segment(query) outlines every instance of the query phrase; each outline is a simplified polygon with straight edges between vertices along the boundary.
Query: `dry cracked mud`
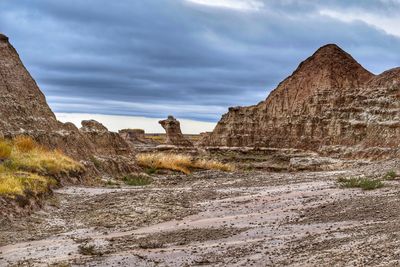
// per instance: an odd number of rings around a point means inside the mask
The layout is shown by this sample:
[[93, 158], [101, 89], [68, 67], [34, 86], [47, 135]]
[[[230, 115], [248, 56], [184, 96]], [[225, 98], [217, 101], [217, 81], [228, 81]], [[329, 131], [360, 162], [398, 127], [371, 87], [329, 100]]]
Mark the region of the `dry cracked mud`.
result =
[[333, 171], [309, 172], [279, 172], [251, 171], [231, 173], [204, 171], [187, 176], [172, 174], [154, 176], [154, 184], [144, 187], [122, 187], [118, 188], [102, 187], [67, 187], [56, 191], [44, 209], [24, 218], [1, 222], [0, 237], [0, 266], [314, 266], [398, 266], [400, 262], [400, 180], [385, 181], [385, 187], [370, 191], [340, 188], [336, 182], [338, 177], [365, 175], [381, 176], [389, 170], [399, 169], [399, 161], [389, 161]]

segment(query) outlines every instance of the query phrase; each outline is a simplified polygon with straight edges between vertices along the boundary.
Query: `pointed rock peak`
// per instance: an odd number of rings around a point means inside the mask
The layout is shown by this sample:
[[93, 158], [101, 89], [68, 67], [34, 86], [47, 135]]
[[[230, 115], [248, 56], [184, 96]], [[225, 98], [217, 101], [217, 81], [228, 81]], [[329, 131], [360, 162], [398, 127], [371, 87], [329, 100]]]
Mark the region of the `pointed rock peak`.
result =
[[347, 53], [344, 50], [337, 45], [335, 44], [327, 44], [317, 49], [318, 50], [314, 53], [329, 53], [340, 52]]
[[331, 88], [341, 89], [350, 88], [358, 88], [375, 76], [364, 68], [349, 54], [335, 44], [328, 44], [319, 48], [315, 53], [300, 64], [293, 74], [281, 83], [278, 87], [284, 87], [288, 89], [299, 88], [310, 91]]
[[351, 55], [346, 52], [336, 44], [328, 44], [319, 48], [312, 56], [308, 58], [305, 62], [311, 62], [318, 65], [322, 64], [328, 67], [334, 64], [336, 68], [341, 66], [346, 67], [346, 65], [352, 67], [364, 69]]
[[8, 42], [9, 38], [5, 35], [1, 33], [0, 34], [0, 42]]

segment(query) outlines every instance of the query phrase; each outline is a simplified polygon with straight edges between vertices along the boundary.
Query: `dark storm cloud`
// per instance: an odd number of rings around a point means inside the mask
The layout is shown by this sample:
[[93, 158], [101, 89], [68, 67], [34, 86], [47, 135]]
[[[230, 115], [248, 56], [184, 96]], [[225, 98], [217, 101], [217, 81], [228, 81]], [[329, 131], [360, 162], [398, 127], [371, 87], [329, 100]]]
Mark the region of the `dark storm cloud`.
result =
[[51, 106], [58, 112], [79, 112], [160, 117], [172, 113], [181, 117], [212, 121], [216, 121], [228, 106], [255, 104], [266, 97], [269, 91], [294, 70], [300, 62], [310, 55], [319, 47], [327, 43], [337, 43], [350, 53], [366, 67], [376, 73], [400, 64], [400, 39], [382, 29], [359, 20], [345, 21], [319, 13], [323, 10], [366, 12], [387, 18], [400, 7], [399, 1], [295, 1], [257, 1], [263, 4], [258, 10], [241, 10], [196, 4], [185, 0], [121, 0], [117, 1], [95, 0], [75, 0], [65, 1], [43, 0], [1, 0], [0, 5], [0, 31], [8, 35], [27, 66], [47, 96]]

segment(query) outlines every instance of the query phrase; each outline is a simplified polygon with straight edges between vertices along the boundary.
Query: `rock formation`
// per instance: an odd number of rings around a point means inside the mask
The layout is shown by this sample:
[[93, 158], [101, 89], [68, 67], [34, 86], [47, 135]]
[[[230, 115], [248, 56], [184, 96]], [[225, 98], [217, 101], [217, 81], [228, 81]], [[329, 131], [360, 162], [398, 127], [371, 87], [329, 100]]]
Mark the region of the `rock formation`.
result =
[[223, 115], [213, 132], [203, 137], [200, 145], [207, 146], [240, 146], [290, 148], [298, 148], [314, 150], [318, 150], [326, 146], [342, 146], [346, 147], [355, 146], [365, 148], [378, 147], [399, 148], [400, 128], [400, 69], [394, 69], [376, 76], [365, 69], [348, 54], [336, 45], [331, 44], [322, 47], [306, 60], [302, 62], [294, 73], [279, 84], [277, 88], [271, 92], [267, 99], [254, 106], [230, 108], [228, 113]]
[[6, 36], [0, 34], [0, 95], [1, 99], [0, 106], [0, 135], [9, 138], [19, 135], [29, 135], [40, 143], [50, 148], [57, 148], [62, 150], [68, 155], [78, 160], [88, 161], [94, 157], [99, 157], [106, 167], [104, 172], [128, 172], [137, 168], [133, 160], [133, 149], [116, 133], [111, 133], [102, 125], [94, 121], [86, 121], [82, 122], [82, 130], [80, 130], [72, 123], [62, 123], [57, 120], [47, 103], [45, 97], [38, 87], [36, 83], [22, 63], [17, 52], [11, 44]]
[[186, 146], [189, 147], [194, 145], [189, 140], [185, 138], [181, 131], [180, 124], [181, 123], [172, 116], [168, 116], [167, 120], [163, 120], [159, 121], [159, 122], [166, 132], [166, 139], [165, 143], [168, 145], [182, 146]]
[[130, 144], [134, 147], [153, 147], [157, 145], [159, 145], [159, 143], [146, 137], [145, 135], [145, 131], [141, 129], [123, 129], [119, 131], [119, 135], [129, 144]]

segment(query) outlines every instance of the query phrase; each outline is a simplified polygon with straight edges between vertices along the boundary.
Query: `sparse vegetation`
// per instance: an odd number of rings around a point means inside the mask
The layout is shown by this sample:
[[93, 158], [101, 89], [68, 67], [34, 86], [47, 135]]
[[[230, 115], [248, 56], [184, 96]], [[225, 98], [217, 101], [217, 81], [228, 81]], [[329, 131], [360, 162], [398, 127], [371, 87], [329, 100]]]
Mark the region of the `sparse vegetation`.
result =
[[212, 169], [224, 171], [229, 172], [234, 170], [234, 168], [232, 165], [223, 163], [215, 160], [207, 160], [201, 159], [203, 160], [199, 160], [195, 161], [194, 166], [195, 168], [204, 169]]
[[397, 173], [393, 170], [388, 171], [384, 176], [383, 179], [386, 180], [393, 180], [397, 177]]
[[[146, 134], [145, 137], [154, 141], [158, 142], [162, 144], [165, 143], [166, 138], [166, 134]], [[196, 134], [184, 134], [184, 136], [192, 142], [194, 143], [200, 140], [201, 136]]]
[[45, 192], [52, 186], [56, 184], [56, 180], [52, 177], [59, 175], [71, 173], [83, 170], [83, 166], [65, 155], [61, 152], [56, 150], [52, 151], [46, 149], [38, 144], [31, 138], [24, 136], [14, 138], [12, 141], [0, 140], [0, 151], [3, 151], [3, 159], [0, 163], [0, 195], [4, 195], [12, 197], [18, 195], [24, 195], [27, 193], [32, 193], [37, 194]]
[[105, 185], [108, 186], [117, 186], [121, 185], [117, 182], [113, 180], [107, 180], [107, 182], [105, 182]]
[[124, 183], [131, 186], [143, 186], [151, 184], [152, 180], [151, 178], [143, 175], [128, 175], [123, 178]]
[[90, 160], [94, 165], [97, 169], [101, 169], [102, 165], [101, 161], [94, 156], [92, 156], [91, 155]]
[[164, 244], [156, 240], [143, 240], [138, 243], [138, 247], [142, 249], [152, 249], [163, 248], [164, 246]]
[[382, 181], [378, 179], [366, 178], [354, 177], [346, 178], [342, 177], [338, 179], [338, 183], [342, 186], [340, 187], [349, 188], [360, 188], [364, 190], [371, 190], [383, 187], [384, 185]]
[[151, 167], [147, 168], [144, 170], [146, 174], [150, 175], [155, 174], [158, 172], [157, 168], [156, 168]]
[[71, 267], [71, 264], [67, 262], [63, 262], [65, 261], [61, 262], [57, 262], [46, 265], [49, 267]]
[[93, 244], [92, 244], [85, 243], [78, 246], [79, 252], [80, 254], [85, 255], [101, 255], [101, 253], [100, 252], [96, 250], [96, 246]]
[[146, 153], [144, 154], [139, 154], [137, 157], [138, 163], [143, 167], [154, 169], [166, 169], [170, 170], [179, 171], [186, 174], [190, 174], [193, 169], [211, 169], [225, 171], [234, 171], [234, 166], [230, 164], [226, 164], [218, 161], [212, 160], [194, 160], [191, 156], [182, 154], [162, 153]]

